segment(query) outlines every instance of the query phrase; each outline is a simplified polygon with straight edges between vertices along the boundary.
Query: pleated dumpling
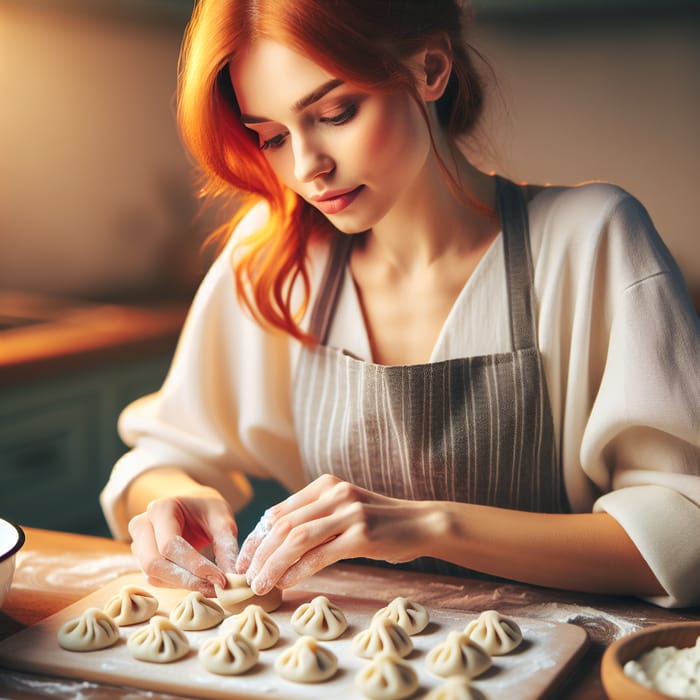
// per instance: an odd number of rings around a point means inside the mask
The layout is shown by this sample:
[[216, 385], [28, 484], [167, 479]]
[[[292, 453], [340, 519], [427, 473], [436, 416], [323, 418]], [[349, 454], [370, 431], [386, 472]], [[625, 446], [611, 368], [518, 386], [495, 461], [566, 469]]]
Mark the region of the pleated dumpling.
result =
[[280, 654], [275, 661], [275, 669], [282, 677], [293, 682], [308, 683], [320, 682], [329, 679], [336, 673], [338, 666], [338, 660], [333, 652], [320, 644], [312, 636], [302, 636], [295, 643]]
[[217, 599], [224, 609], [231, 613], [237, 614], [243, 611], [248, 604], [259, 604], [266, 612], [272, 612], [280, 606], [282, 601], [282, 590], [276, 587], [267, 593], [261, 596], [256, 595], [249, 586], [245, 574], [234, 574], [226, 573], [227, 584], [224, 589], [215, 583], [215, 588]]
[[465, 629], [465, 633], [488, 653], [493, 656], [508, 654], [520, 645], [523, 638], [522, 631], [516, 622], [494, 610], [488, 610], [481, 613], [478, 618], [470, 622]]
[[225, 615], [223, 608], [215, 601], [207, 598], [199, 592], [193, 591], [185, 596], [172, 610], [169, 617], [170, 621], [182, 630], [194, 631], [210, 629], [220, 624]]
[[147, 626], [131, 634], [127, 641], [127, 647], [132, 656], [139, 660], [157, 663], [169, 663], [181, 658], [189, 652], [189, 642], [182, 631], [165, 617], [161, 616], [156, 616], [151, 618]]
[[250, 604], [242, 612], [229, 618], [225, 624], [226, 631], [239, 633], [255, 645], [257, 649], [262, 650], [267, 649], [275, 645], [280, 636], [279, 627], [272, 617], [260, 606], [256, 604]]
[[372, 620], [369, 627], [355, 635], [352, 641], [352, 650], [359, 657], [372, 659], [376, 654], [389, 652], [405, 658], [413, 649], [413, 644], [407, 632], [396, 623], [387, 618], [380, 617]]
[[439, 686], [430, 691], [425, 697], [425, 700], [484, 700], [484, 695], [472, 685], [469, 679], [463, 676], [450, 676]]
[[91, 651], [106, 648], [115, 644], [120, 638], [119, 629], [114, 620], [102, 610], [93, 607], [86, 610], [79, 616], [64, 623], [58, 631], [57, 638], [59, 645], [66, 650], [75, 651]]
[[477, 677], [492, 666], [491, 658], [477, 643], [473, 641], [465, 634], [453, 630], [448, 633], [447, 639], [430, 650], [426, 657], [425, 664], [429, 671], [444, 678], [455, 675], [461, 675], [470, 678]]
[[114, 619], [118, 626], [127, 626], [144, 622], [152, 617], [157, 611], [159, 604], [157, 599], [150, 591], [135, 585], [127, 585], [122, 587], [119, 593], [111, 598], [104, 606], [104, 611]]
[[257, 663], [260, 654], [256, 646], [242, 635], [235, 632], [230, 632], [216, 637], [210, 638], [203, 642], [199, 649], [198, 656], [204, 668], [213, 673], [221, 675], [239, 675], [246, 672]]
[[347, 619], [341, 609], [325, 596], [320, 595], [301, 605], [296, 609], [291, 618], [291, 625], [296, 632], [301, 635], [308, 635], [320, 640], [333, 640], [339, 637], [348, 627]]
[[413, 694], [419, 683], [417, 674], [411, 665], [392, 653], [379, 654], [368, 664], [357, 672], [355, 679], [355, 685], [359, 691], [372, 700], [400, 700]]
[[425, 629], [429, 622], [429, 615], [428, 611], [422, 604], [411, 601], [404, 597], [396, 597], [385, 607], [376, 612], [374, 618], [385, 617], [398, 624], [410, 635], [414, 635], [419, 633]]

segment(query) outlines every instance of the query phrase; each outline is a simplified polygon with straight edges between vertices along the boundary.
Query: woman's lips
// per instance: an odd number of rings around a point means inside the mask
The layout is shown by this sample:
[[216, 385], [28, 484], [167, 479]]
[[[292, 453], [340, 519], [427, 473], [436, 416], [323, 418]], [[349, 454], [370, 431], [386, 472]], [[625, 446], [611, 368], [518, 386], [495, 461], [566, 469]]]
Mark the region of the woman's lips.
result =
[[316, 197], [311, 198], [316, 207], [325, 214], [335, 214], [340, 212], [349, 206], [361, 192], [365, 186], [361, 185], [349, 191], [340, 191], [336, 193], [332, 192]]

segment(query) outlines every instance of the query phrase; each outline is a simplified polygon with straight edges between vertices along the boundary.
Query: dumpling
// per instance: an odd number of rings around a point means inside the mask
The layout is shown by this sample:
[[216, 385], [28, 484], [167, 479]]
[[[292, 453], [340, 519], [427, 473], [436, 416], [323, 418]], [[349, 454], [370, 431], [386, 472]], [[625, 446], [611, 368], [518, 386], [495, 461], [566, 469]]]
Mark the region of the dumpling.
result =
[[454, 675], [461, 675], [470, 678], [477, 677], [491, 667], [492, 663], [491, 657], [475, 642], [465, 634], [453, 630], [448, 633], [447, 639], [430, 650], [426, 657], [425, 664], [429, 671], [444, 678]]
[[293, 628], [299, 635], [308, 635], [320, 640], [333, 640], [339, 637], [348, 627], [347, 619], [341, 609], [325, 596], [320, 595], [313, 598], [310, 602], [300, 605], [293, 614], [290, 621]]
[[147, 590], [134, 585], [128, 585], [121, 588], [120, 592], [109, 600], [104, 607], [104, 611], [113, 618], [116, 623], [120, 626], [134, 625], [150, 619], [157, 611], [159, 604], [157, 598]]
[[58, 631], [57, 638], [59, 645], [66, 650], [75, 651], [91, 651], [106, 648], [115, 644], [120, 638], [119, 628], [113, 619], [101, 609], [92, 607], [87, 609], [79, 616], [64, 623]]
[[413, 643], [404, 629], [389, 619], [381, 617], [373, 620], [368, 628], [356, 634], [352, 641], [352, 650], [358, 656], [365, 658], [372, 658], [379, 653], [391, 652], [400, 657], [406, 657], [413, 649]]
[[494, 610], [489, 610], [481, 613], [478, 618], [470, 622], [465, 629], [465, 633], [476, 642], [489, 654], [494, 656], [507, 654], [519, 646], [523, 638], [522, 631], [515, 621]]
[[127, 641], [127, 647], [132, 656], [139, 660], [157, 663], [169, 663], [185, 656], [189, 650], [189, 643], [183, 632], [165, 617], [161, 616], [154, 616], [147, 626], [131, 634]]
[[419, 603], [411, 601], [404, 597], [396, 597], [385, 607], [375, 613], [374, 618], [385, 617], [401, 626], [409, 635], [413, 635], [417, 634], [425, 629], [429, 622], [429, 614], [427, 609]]
[[410, 664], [404, 661], [391, 652], [378, 655], [355, 675], [355, 687], [371, 700], [398, 700], [409, 697], [417, 688], [419, 683], [417, 674]]
[[234, 614], [241, 612], [249, 604], [258, 604], [267, 612], [272, 612], [280, 606], [282, 601], [282, 590], [276, 587], [263, 596], [256, 596], [248, 585], [245, 574], [226, 574], [227, 582], [226, 588], [215, 585], [216, 594], [219, 602], [226, 610]]
[[195, 631], [209, 629], [218, 625], [223, 619], [225, 615], [224, 611], [216, 601], [209, 599], [199, 592], [193, 591], [185, 596], [172, 610], [169, 617], [170, 621], [182, 630]]
[[484, 696], [480, 691], [473, 687], [469, 679], [463, 676], [451, 676], [444, 681], [441, 685], [433, 689], [426, 695], [424, 700], [484, 700]]
[[260, 605], [252, 604], [246, 607], [244, 611], [231, 617], [225, 622], [226, 631], [239, 633], [255, 645], [257, 649], [262, 650], [267, 649], [275, 645], [281, 635], [278, 625], [268, 613]]
[[201, 663], [208, 671], [221, 675], [238, 675], [246, 672], [256, 664], [259, 657], [259, 651], [252, 643], [242, 635], [235, 632], [231, 632], [223, 635], [207, 639], [200, 647], [198, 654]]
[[275, 662], [275, 669], [282, 677], [293, 682], [310, 683], [323, 681], [328, 679], [336, 673], [338, 666], [338, 660], [334, 653], [322, 645], [311, 636], [302, 636], [294, 644], [279, 655]]

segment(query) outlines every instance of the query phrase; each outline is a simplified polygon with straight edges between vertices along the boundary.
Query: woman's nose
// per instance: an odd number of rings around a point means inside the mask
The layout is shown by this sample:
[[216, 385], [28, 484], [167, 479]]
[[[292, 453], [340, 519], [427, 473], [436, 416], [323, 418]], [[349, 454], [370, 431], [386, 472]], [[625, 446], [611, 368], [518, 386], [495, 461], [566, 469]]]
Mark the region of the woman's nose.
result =
[[335, 167], [335, 163], [328, 153], [321, 147], [321, 145], [311, 138], [302, 136], [292, 140], [292, 147], [294, 159], [294, 174], [296, 179], [300, 182], [307, 182], [312, 181], [320, 176], [329, 174]]

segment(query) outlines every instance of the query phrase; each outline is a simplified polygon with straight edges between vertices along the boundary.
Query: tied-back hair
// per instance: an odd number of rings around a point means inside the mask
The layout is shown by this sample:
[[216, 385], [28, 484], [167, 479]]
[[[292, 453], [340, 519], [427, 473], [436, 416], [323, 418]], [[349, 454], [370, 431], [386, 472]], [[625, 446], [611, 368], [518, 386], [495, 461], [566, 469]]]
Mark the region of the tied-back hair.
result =
[[[180, 58], [178, 93], [178, 122], [182, 139], [202, 171], [202, 197], [236, 201], [236, 214], [211, 236], [223, 245], [240, 220], [259, 202], [266, 201], [270, 215], [264, 225], [237, 245], [232, 265], [239, 299], [261, 325], [279, 329], [304, 342], [316, 342], [298, 326], [311, 294], [306, 262], [307, 243], [315, 237], [328, 236], [335, 230], [325, 216], [279, 182], [260, 148], [257, 135], [242, 125], [227, 65], [256, 38], [269, 38], [305, 55], [332, 74], [366, 92], [384, 94], [406, 90], [420, 106], [426, 119], [413, 74], [403, 61], [424, 48], [430, 39], [440, 35], [450, 40], [453, 64], [446, 90], [436, 105], [439, 122], [453, 145], [472, 131], [483, 110], [483, 87], [464, 37], [471, 16], [463, 0], [198, 0], [187, 29]], [[300, 281], [303, 291], [300, 305], [292, 309], [292, 291]], [[439, 162], [454, 192], [459, 189], [443, 163]]]

